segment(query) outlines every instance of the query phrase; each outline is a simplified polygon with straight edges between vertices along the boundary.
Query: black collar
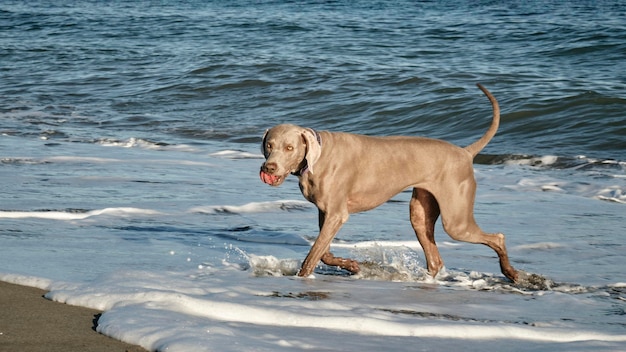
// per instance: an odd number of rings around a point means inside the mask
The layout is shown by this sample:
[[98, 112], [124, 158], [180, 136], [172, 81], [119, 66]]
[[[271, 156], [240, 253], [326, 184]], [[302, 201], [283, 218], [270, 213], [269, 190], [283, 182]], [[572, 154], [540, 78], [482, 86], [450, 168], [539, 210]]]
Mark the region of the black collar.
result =
[[[309, 167], [306, 158], [300, 163], [304, 165], [298, 170], [291, 174], [299, 177], [302, 176], [308, 171]], [[313, 129], [309, 128], [310, 132], [311, 130], [315, 136], [317, 141], [321, 148], [322, 144], [321, 136], [318, 132]]]

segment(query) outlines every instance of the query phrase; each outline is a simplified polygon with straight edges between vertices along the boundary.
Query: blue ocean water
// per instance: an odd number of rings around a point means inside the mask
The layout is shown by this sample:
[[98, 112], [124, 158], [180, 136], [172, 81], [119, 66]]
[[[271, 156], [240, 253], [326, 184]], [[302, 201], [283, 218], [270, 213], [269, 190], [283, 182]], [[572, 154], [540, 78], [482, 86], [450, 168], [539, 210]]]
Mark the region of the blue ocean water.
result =
[[4, 2], [2, 9], [2, 80], [3, 112], [20, 112], [4, 116], [3, 132], [25, 136], [45, 135], [54, 139], [86, 140], [125, 133], [162, 142], [219, 140], [237, 143], [258, 142], [259, 131], [278, 122], [293, 122], [319, 128], [371, 134], [416, 134], [444, 138], [462, 144], [472, 142], [488, 124], [489, 107], [473, 85], [480, 81], [495, 93], [502, 106], [503, 121], [499, 136], [484, 153], [579, 155], [623, 159], [625, 145], [624, 118], [625, 65], [624, 6], [620, 1], [527, 3], [514, 6], [489, 3], [433, 3], [311, 2], [307, 3], [214, 1], [152, 4], [129, 4], [125, 2]]
[[[620, 1], [527, 2], [511, 4], [488, 2], [259, 1], [113, 2], [85, 1], [1, 1], [0, 12], [0, 279], [50, 289], [50, 299], [105, 310], [97, 329], [103, 333], [155, 350], [381, 350], [413, 350], [417, 339], [425, 350], [496, 350], [511, 349], [541, 351], [620, 350], [626, 338], [625, 312], [624, 231], [626, 188], [626, 4]], [[279, 188], [265, 187], [258, 178], [261, 135], [275, 123], [293, 123], [318, 129], [377, 135], [424, 135], [467, 146], [482, 135], [490, 123], [491, 105], [474, 84], [483, 83], [497, 98], [503, 111], [499, 132], [476, 160], [477, 195], [476, 218], [483, 229], [505, 232], [513, 266], [548, 277], [551, 284], [538, 290], [511, 286], [499, 273], [497, 260], [488, 248], [451, 241], [438, 225], [437, 238], [448, 271], [436, 279], [427, 277], [421, 251], [408, 221], [408, 194], [403, 193], [375, 211], [353, 215], [337, 237], [332, 251], [376, 264], [359, 277], [349, 277], [333, 268], [319, 267], [315, 281], [292, 278], [317, 232], [317, 211], [301, 197], [294, 177]]]

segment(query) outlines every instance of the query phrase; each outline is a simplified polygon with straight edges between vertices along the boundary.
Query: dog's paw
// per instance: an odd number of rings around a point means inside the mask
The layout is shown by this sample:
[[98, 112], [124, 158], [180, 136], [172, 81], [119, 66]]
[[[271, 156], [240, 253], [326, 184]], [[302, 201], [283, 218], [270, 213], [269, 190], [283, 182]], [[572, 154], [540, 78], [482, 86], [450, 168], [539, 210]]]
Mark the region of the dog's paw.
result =
[[526, 271], [518, 271], [517, 279], [515, 282], [515, 286], [521, 289], [525, 290], [540, 291], [551, 290], [555, 286], [555, 282], [543, 276], [538, 274], [525, 272]]
[[361, 270], [358, 262], [354, 260], [348, 259], [346, 259], [346, 264], [343, 268], [349, 271], [353, 274], [358, 274]]

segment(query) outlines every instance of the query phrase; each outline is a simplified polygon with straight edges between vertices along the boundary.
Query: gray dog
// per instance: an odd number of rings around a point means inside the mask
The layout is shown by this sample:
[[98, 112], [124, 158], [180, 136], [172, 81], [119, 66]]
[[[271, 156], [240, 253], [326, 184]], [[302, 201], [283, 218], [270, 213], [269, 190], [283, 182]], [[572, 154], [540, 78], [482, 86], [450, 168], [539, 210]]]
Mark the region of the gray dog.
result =
[[425, 254], [429, 274], [435, 277], [443, 265], [434, 237], [434, 224], [441, 213], [444, 230], [455, 240], [487, 245], [497, 253], [502, 273], [514, 283], [518, 278], [518, 273], [510, 264], [505, 246], [505, 239], [502, 233], [488, 234], [482, 231], [476, 223], [473, 214], [476, 186], [473, 170], [473, 159], [488, 143], [497, 132], [500, 117], [498, 102], [488, 90], [478, 83], [478, 86], [489, 99], [493, 108], [493, 116], [490, 128], [478, 141], [464, 148], [437, 139], [403, 136], [376, 137], [336, 132], [319, 131], [288, 124], [278, 125], [268, 130], [263, 138], [262, 151], [266, 160], [261, 167], [260, 176], [263, 182], [273, 186], [280, 186], [289, 174], [297, 175], [303, 196], [318, 207], [320, 232], [297, 275], [309, 277], [320, 260], [326, 264], [343, 268], [353, 273], [359, 273], [359, 263], [353, 260], [336, 257], [330, 252], [330, 244], [341, 227], [349, 218], [349, 214], [373, 209], [409, 187], [414, 188], [410, 204], [410, 220]]

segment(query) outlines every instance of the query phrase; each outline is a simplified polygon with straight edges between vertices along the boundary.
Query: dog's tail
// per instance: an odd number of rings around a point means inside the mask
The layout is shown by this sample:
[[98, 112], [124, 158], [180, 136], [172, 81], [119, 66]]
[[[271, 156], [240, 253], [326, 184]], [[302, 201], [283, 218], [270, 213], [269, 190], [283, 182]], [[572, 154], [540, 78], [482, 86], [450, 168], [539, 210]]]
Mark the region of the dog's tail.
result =
[[492, 105], [493, 111], [493, 116], [492, 120], [491, 125], [485, 134], [478, 140], [465, 148], [470, 154], [474, 157], [489, 143], [496, 133], [499, 126], [500, 116], [500, 111], [498, 103], [494, 96], [484, 87], [480, 84], [477, 84], [478, 88], [487, 96], [490, 101]]

